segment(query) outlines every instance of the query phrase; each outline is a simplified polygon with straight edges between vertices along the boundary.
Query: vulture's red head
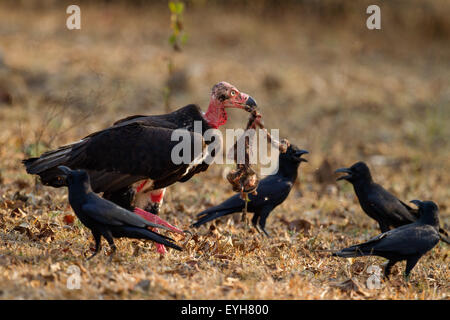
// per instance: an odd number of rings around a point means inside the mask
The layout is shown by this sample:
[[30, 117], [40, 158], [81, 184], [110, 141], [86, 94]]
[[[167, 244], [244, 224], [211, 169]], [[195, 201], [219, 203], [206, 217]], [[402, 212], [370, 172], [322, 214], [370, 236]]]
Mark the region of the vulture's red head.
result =
[[211, 127], [216, 128], [226, 123], [227, 119], [227, 114], [224, 108], [236, 108], [243, 109], [249, 112], [251, 112], [257, 105], [254, 99], [247, 94], [239, 91], [236, 87], [226, 82], [220, 82], [213, 86], [211, 94], [210, 103], [207, 111], [205, 114], [205, 118]]

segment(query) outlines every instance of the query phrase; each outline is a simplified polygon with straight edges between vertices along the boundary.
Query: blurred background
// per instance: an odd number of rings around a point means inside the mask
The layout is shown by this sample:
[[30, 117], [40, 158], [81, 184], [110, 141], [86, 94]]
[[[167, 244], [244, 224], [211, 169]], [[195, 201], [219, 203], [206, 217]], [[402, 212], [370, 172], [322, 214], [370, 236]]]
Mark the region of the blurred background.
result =
[[[46, 188], [34, 194], [44, 201], [32, 204], [22, 195], [35, 189], [35, 178], [27, 175], [20, 162], [23, 158], [38, 155], [49, 149], [78, 140], [92, 132], [109, 126], [117, 119], [134, 114], [160, 114], [194, 102], [206, 111], [211, 87], [219, 81], [227, 81], [256, 99], [267, 128], [280, 128], [280, 135], [310, 152], [308, 164], [302, 165], [300, 178], [291, 196], [269, 219], [270, 229], [281, 234], [287, 230], [281, 219], [307, 219], [321, 237], [331, 237], [322, 245], [324, 250], [344, 232], [353, 236], [356, 242], [376, 233], [375, 222], [363, 215], [349, 183], [335, 183], [334, 169], [365, 160], [373, 172], [374, 179], [406, 202], [412, 199], [433, 200], [440, 205], [442, 223], [448, 227], [450, 200], [450, 0], [340, 1], [336, 0], [258, 1], [219, 1], [191, 0], [169, 6], [169, 1], [76, 1], [81, 9], [81, 30], [68, 30], [66, 8], [75, 1], [48, 0], [1, 0], [0, 5], [0, 183], [1, 207], [9, 199], [23, 199], [22, 210], [49, 216], [49, 222], [63, 220], [50, 214], [55, 208], [51, 200], [64, 195], [66, 191]], [[195, 213], [232, 195], [231, 187], [223, 179], [224, 166], [216, 165], [186, 183], [170, 186], [162, 216], [170, 212], [173, 223], [188, 226]], [[368, 30], [366, 8], [375, 3], [381, 8], [381, 30]], [[230, 110], [227, 128], [244, 128], [248, 114], [238, 110]], [[68, 211], [66, 202], [61, 200], [59, 209]], [[80, 239], [79, 250], [86, 245]]]
[[[0, 4], [0, 107], [2, 164], [3, 176], [8, 176], [8, 169], [18, 169], [18, 159], [8, 155], [12, 147], [21, 149], [17, 157], [36, 154], [109, 125], [116, 119], [136, 113], [154, 114], [176, 109], [189, 103], [197, 103], [205, 110], [208, 104], [210, 89], [215, 82], [226, 80], [256, 98], [264, 117], [267, 127], [281, 129], [280, 135], [311, 151], [312, 167], [304, 170], [315, 170], [327, 161], [332, 165], [349, 165], [358, 160], [365, 160], [382, 167], [381, 172], [394, 172], [401, 181], [423, 170], [438, 169], [436, 175], [443, 186], [449, 184], [450, 102], [450, 2], [443, 0], [419, 1], [380, 1], [382, 30], [366, 29], [366, 9], [373, 1], [302, 0], [285, 2], [281, 5], [276, 1], [215, 1], [193, 0], [183, 2], [184, 10], [178, 14], [170, 10], [167, 1], [78, 1], [81, 11], [81, 30], [67, 30], [66, 25], [68, 1], [4, 1]], [[245, 127], [247, 115], [232, 109], [227, 127]], [[178, 34], [174, 42], [174, 21], [178, 21]]]

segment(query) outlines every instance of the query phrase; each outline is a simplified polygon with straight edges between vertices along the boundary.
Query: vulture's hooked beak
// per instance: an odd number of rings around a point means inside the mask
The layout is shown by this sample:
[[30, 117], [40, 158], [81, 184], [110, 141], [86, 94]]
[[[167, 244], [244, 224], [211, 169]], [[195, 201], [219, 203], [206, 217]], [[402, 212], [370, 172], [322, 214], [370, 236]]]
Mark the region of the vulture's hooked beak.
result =
[[225, 107], [232, 108], [236, 108], [243, 109], [248, 112], [252, 112], [253, 111], [257, 108], [257, 104], [255, 100], [250, 96], [247, 94], [242, 92], [237, 95], [233, 97], [230, 98], [229, 101]]
[[349, 168], [340, 168], [335, 171], [335, 173], [348, 173], [348, 175], [345, 175], [338, 178], [335, 180], [337, 181], [345, 179], [346, 180], [352, 177], [352, 170]]
[[249, 95], [245, 103], [245, 110], [249, 112], [251, 112], [255, 109], [257, 108], [257, 104], [255, 100], [250, 96]]
[[302, 155], [307, 154], [308, 154], [310, 153], [306, 150], [300, 150], [296, 151], [295, 155], [301, 163], [302, 162], [308, 162], [308, 160], [304, 158], [302, 158]]

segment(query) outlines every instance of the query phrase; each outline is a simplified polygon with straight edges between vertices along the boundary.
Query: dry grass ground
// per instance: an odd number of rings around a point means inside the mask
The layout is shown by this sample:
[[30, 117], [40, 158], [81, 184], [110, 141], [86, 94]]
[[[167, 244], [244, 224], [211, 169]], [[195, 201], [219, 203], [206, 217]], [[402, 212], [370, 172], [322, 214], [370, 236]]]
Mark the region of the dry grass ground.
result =
[[[164, 8], [82, 7], [82, 31], [68, 31], [65, 27], [65, 9], [30, 10], [1, 5], [0, 10], [0, 98], [0, 206], [0, 299], [119, 299], [445, 299], [449, 299], [448, 246], [440, 243], [419, 261], [407, 285], [402, 278], [404, 263], [395, 267], [391, 280], [372, 290], [366, 287], [367, 266], [384, 264], [384, 259], [370, 257], [351, 260], [332, 258], [323, 250], [340, 248], [365, 240], [378, 233], [377, 225], [362, 212], [351, 187], [343, 182], [336, 185], [334, 173], [323, 162], [328, 161], [332, 169], [363, 160], [369, 163], [375, 179], [404, 200], [431, 199], [440, 205], [441, 223], [448, 228], [450, 221], [450, 39], [429, 39], [396, 27], [386, 13], [381, 31], [367, 31], [364, 20], [329, 24], [293, 11], [279, 15], [264, 13], [260, 16], [237, 10], [209, 9], [187, 10], [184, 23], [190, 37], [183, 52], [174, 55], [168, 46], [169, 17]], [[206, 109], [210, 87], [219, 80], [227, 80], [257, 99], [268, 128], [280, 128], [281, 136], [310, 151], [309, 162], [301, 167], [299, 180], [288, 199], [268, 217], [268, 230], [273, 236], [268, 240], [241, 223], [238, 214], [197, 230], [193, 238], [177, 239], [185, 247], [183, 252], [170, 252], [161, 260], [151, 243], [131, 240], [117, 240], [119, 253], [112, 264], [103, 254], [88, 262], [83, 258], [92, 243], [90, 232], [77, 221], [72, 224], [66, 216], [74, 214], [68, 205], [66, 191], [43, 187], [25, 172], [19, 161], [23, 158], [80, 138], [124, 116], [137, 113], [152, 114], [164, 112], [163, 92], [167, 77], [167, 60], [173, 58], [177, 73], [186, 75], [178, 78], [171, 103], [174, 107], [196, 102]], [[186, 229], [199, 211], [233, 194], [223, 177], [224, 166], [216, 165], [185, 183], [168, 188], [161, 216]], [[67, 290], [66, 283], [70, 264], [81, 268], [81, 290]], [[228, 127], [244, 127], [247, 115], [239, 111], [230, 111]]]

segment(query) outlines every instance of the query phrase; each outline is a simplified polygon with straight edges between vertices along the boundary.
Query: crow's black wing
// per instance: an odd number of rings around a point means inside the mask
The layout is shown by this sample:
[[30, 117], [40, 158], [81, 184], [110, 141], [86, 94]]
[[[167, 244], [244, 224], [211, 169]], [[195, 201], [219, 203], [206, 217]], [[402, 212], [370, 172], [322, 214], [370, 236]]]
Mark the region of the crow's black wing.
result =
[[401, 259], [410, 256], [422, 255], [433, 248], [439, 241], [439, 235], [433, 227], [417, 223], [413, 223], [383, 233], [371, 239], [364, 243], [351, 246], [334, 253], [332, 255], [348, 258], [369, 255], [376, 255], [386, 257], [390, 259]]
[[439, 241], [439, 234], [432, 226], [426, 225], [416, 225], [418, 226], [410, 227], [406, 226], [400, 229], [399, 228], [389, 231], [383, 239], [379, 240], [373, 247], [374, 251], [378, 253], [388, 252], [392, 252], [407, 256], [419, 254], [423, 254], [435, 246]]
[[409, 213], [417, 219], [419, 218], [419, 211], [418, 209], [414, 209], [412, 208], [408, 205], [402, 201], [398, 199], [398, 200], [409, 212]]
[[[286, 180], [276, 175], [273, 175], [261, 180], [257, 189], [257, 195], [250, 194], [247, 208], [249, 212], [259, 212], [264, 207], [274, 208], [286, 199], [292, 187], [292, 182]], [[205, 223], [226, 215], [237, 212], [242, 211], [245, 205], [245, 201], [240, 198], [240, 194], [235, 194], [217, 206], [211, 207], [203, 211], [196, 216], [200, 219], [192, 225], [197, 227]]]
[[250, 202], [248, 204], [250, 210], [255, 210], [269, 204], [273, 207], [275, 207], [284, 201], [287, 197], [292, 189], [293, 183], [286, 179], [277, 175], [272, 175], [274, 176], [269, 176], [260, 181], [257, 190], [257, 195], [249, 195]]
[[391, 223], [395, 223], [394, 228], [404, 224], [412, 223], [416, 221], [416, 219], [400, 201], [400, 200], [380, 186], [378, 184], [372, 191], [368, 193], [368, 204], [377, 217], [382, 220]]
[[239, 194], [235, 194], [235, 195], [226, 200], [222, 203], [216, 206], [211, 207], [201, 212], [197, 215], [198, 221], [191, 225], [197, 227], [203, 224], [223, 216], [233, 213], [238, 212], [243, 210], [244, 206], [244, 201], [241, 199]]
[[415, 223], [410, 225], [406, 225], [381, 234], [358, 246], [360, 250], [367, 253], [372, 252], [377, 255], [381, 255], [389, 253], [397, 254], [405, 256], [420, 254], [422, 254], [433, 248], [435, 244], [439, 241], [439, 235], [435, 229], [432, 226]]
[[103, 201], [95, 201], [87, 203], [82, 206], [82, 211], [90, 217], [99, 223], [106, 225], [115, 226], [131, 226], [144, 228], [147, 227], [154, 227], [169, 230], [167, 227], [149, 222], [138, 215], [122, 208], [106, 200], [100, 199]]
[[237, 212], [243, 209], [244, 207], [244, 201], [241, 199], [239, 194], [235, 194], [220, 204], [216, 206], [211, 207], [205, 210], [198, 214], [197, 215], [198, 217], [215, 212], [229, 211], [230, 213], [233, 212]]
[[[260, 181], [258, 186], [256, 195], [249, 194], [248, 210], [252, 212], [270, 203], [275, 206], [282, 202], [287, 196], [292, 188], [292, 184], [291, 182], [277, 176], [270, 176]], [[196, 216], [202, 216], [213, 212], [228, 211], [236, 212], [240, 211], [244, 208], [245, 204], [244, 200], [240, 198], [240, 194], [235, 194], [217, 206], [211, 207], [201, 212]]]

